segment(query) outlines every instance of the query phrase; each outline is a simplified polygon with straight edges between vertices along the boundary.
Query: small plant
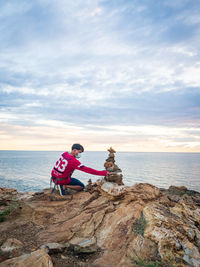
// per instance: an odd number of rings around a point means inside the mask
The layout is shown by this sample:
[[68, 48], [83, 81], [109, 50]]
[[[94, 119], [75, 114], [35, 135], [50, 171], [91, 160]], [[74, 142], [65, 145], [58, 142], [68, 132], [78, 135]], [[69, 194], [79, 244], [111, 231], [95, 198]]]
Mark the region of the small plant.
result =
[[5, 210], [1, 212], [0, 210], [0, 223], [4, 221], [7, 216], [16, 208], [16, 203], [14, 202], [12, 203], [11, 204], [6, 210]]
[[170, 264], [169, 262], [164, 262], [160, 260], [162, 259], [151, 259], [147, 260], [143, 259], [137, 255], [136, 251], [134, 251], [135, 256], [128, 256], [131, 260], [133, 264], [133, 266], [144, 267], [175, 267], [175, 266]]
[[141, 212], [141, 217], [138, 219], [136, 221], [133, 226], [133, 231], [135, 235], [138, 235], [139, 234], [143, 236], [144, 238], [145, 227], [146, 229], [147, 222], [144, 216], [143, 212]]
[[133, 261], [136, 266], [143, 267], [163, 267], [163, 266], [162, 262], [158, 261], [153, 261], [149, 260], [151, 261], [146, 261], [142, 259], [134, 259]]
[[136, 256], [130, 256], [130, 255], [128, 256], [132, 262], [133, 264], [133, 266], [144, 267], [172, 267], [167, 265], [166, 265], [158, 259], [156, 260], [151, 259], [147, 260], [143, 259], [137, 255], [136, 251], [133, 251], [135, 255]]

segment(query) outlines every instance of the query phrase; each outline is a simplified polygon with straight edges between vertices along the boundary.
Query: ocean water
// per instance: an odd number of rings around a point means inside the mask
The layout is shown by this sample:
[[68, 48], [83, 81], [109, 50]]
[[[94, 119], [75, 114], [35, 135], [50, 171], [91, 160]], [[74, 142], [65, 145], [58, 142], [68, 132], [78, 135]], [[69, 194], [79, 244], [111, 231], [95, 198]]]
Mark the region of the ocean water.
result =
[[[200, 192], [200, 153], [169, 153], [117, 152], [115, 157], [116, 163], [122, 170], [124, 185], [133, 185], [136, 183], [150, 183], [158, 187], [167, 188], [171, 185], [179, 186], [183, 185], [190, 189]], [[52, 168], [62, 152], [60, 151], [0, 151], [0, 187], [16, 188], [19, 192], [32, 191], [40, 191], [45, 188], [49, 187], [50, 174]], [[105, 160], [108, 156], [108, 152], [84, 152], [80, 160], [86, 166], [99, 170], [103, 170]], [[100, 176], [91, 175], [77, 170], [73, 173], [73, 177], [79, 179], [86, 184], [90, 177], [94, 183]]]

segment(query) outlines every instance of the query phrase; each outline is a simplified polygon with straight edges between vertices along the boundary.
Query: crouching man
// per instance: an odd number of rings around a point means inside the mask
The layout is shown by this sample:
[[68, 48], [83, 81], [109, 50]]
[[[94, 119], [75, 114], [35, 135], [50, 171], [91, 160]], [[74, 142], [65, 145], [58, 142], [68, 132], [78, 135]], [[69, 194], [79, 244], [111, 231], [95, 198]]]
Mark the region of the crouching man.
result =
[[57, 185], [61, 196], [67, 195], [66, 194], [65, 189], [68, 188], [79, 191], [83, 190], [85, 186], [84, 185], [80, 180], [71, 177], [75, 169], [91, 174], [96, 175], [102, 176], [106, 176], [110, 173], [105, 170], [101, 171], [100, 171], [81, 165], [81, 163], [78, 159], [84, 151], [84, 149], [82, 145], [78, 144], [73, 144], [72, 148], [70, 153], [66, 152], [63, 153], [58, 160], [53, 168], [51, 172], [51, 178], [53, 181], [55, 185]]

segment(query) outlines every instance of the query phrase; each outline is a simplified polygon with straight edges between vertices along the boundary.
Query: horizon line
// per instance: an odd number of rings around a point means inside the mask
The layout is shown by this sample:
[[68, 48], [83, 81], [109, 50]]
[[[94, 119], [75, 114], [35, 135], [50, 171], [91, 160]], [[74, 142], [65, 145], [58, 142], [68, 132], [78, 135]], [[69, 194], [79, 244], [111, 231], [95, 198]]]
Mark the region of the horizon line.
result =
[[[194, 154], [199, 154], [200, 152], [199, 150], [199, 152], [195, 152], [185, 151], [186, 152], [180, 151], [116, 151], [116, 153], [120, 153], [118, 152], [125, 153], [183, 153], [192, 154], [196, 153]], [[13, 149], [0, 149], [0, 153], [2, 151], [14, 151], [31, 152], [57, 152], [70, 151], [68, 150], [27, 150], [17, 149], [19, 150]], [[109, 152], [106, 150], [85, 150], [87, 151], [83, 151], [86, 152]]]

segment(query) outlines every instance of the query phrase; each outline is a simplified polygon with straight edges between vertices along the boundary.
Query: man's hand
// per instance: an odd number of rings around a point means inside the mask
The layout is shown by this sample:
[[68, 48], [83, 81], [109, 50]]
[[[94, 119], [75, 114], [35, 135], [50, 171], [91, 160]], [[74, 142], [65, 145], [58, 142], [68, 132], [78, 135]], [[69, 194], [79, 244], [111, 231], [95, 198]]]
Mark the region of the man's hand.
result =
[[107, 172], [107, 175], [112, 175], [114, 173], [111, 172]]

